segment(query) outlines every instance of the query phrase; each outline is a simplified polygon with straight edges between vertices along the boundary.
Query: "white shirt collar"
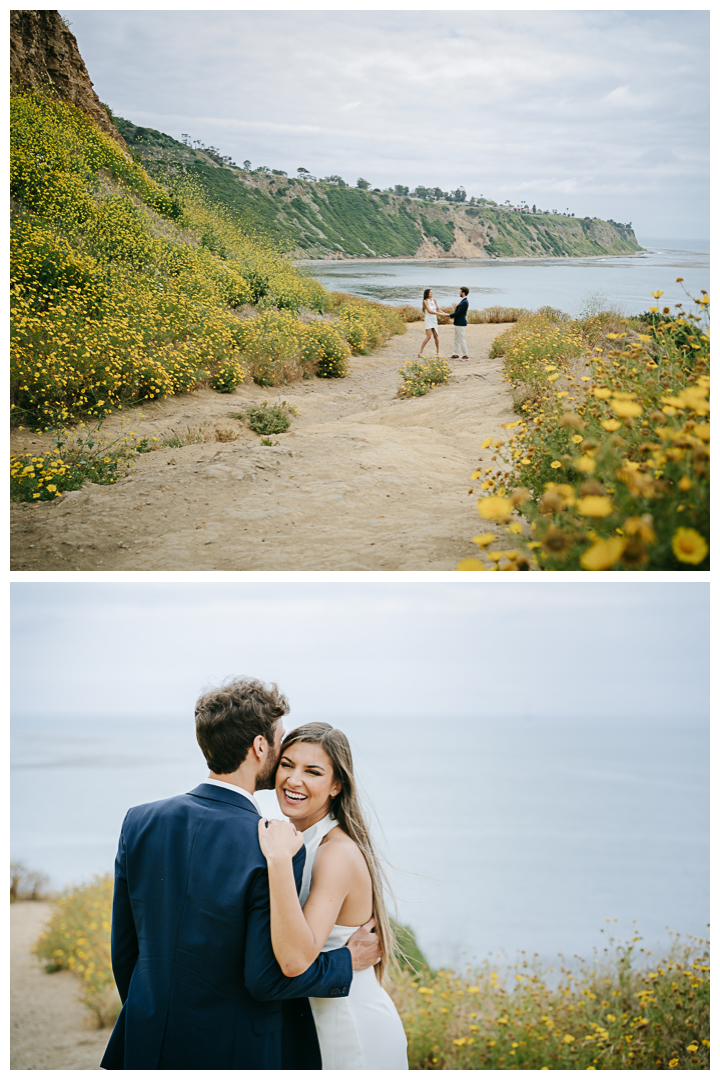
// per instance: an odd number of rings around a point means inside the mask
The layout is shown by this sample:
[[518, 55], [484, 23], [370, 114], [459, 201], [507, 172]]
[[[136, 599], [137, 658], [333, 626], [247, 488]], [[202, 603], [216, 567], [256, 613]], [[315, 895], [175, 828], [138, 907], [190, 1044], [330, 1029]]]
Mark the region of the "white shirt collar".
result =
[[204, 783], [221, 787], [240, 794], [249, 799], [260, 815], [262, 816], [259, 804], [257, 802], [254, 795], [246, 790], [236, 785], [215, 779], [209, 778], [203, 781]]

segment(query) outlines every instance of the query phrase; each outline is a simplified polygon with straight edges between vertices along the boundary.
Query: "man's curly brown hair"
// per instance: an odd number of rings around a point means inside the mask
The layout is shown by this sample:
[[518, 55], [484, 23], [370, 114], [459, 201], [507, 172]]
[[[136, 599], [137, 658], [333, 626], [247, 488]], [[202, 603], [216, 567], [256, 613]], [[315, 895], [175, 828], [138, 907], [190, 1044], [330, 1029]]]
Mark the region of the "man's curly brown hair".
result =
[[235, 772], [244, 761], [255, 738], [259, 735], [264, 736], [270, 745], [274, 745], [277, 720], [289, 712], [289, 703], [274, 683], [267, 685], [257, 679], [239, 678], [231, 681], [219, 688], [208, 691], [198, 699], [195, 710], [197, 740], [211, 772], [221, 775]]

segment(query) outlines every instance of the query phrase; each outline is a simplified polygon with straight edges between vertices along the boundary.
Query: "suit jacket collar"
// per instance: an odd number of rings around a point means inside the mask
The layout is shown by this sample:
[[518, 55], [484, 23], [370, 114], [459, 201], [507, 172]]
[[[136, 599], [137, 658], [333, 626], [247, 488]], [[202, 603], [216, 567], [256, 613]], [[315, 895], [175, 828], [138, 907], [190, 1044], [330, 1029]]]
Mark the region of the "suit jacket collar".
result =
[[259, 817], [257, 809], [247, 797], [238, 792], [233, 792], [228, 789], [209, 784], [203, 783], [188, 793], [200, 798], [232, 805], [245, 810], [249, 810], [252, 814]]

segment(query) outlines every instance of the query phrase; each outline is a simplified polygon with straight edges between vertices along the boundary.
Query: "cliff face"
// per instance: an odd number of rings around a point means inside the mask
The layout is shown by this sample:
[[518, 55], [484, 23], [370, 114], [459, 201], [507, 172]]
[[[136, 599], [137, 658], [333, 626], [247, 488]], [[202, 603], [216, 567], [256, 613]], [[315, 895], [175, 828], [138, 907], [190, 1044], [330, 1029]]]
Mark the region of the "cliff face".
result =
[[11, 85], [19, 88], [51, 85], [59, 98], [74, 105], [92, 118], [101, 129], [124, 147], [125, 143], [96, 94], [79, 51], [75, 37], [67, 27], [57, 11], [45, 10], [15, 10], [10, 12]]

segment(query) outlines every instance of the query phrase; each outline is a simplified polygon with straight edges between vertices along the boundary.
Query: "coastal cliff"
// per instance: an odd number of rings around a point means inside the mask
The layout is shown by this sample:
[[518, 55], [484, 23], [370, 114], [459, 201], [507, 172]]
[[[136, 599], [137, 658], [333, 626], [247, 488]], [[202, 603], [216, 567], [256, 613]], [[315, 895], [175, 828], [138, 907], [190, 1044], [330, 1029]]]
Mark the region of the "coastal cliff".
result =
[[92, 118], [100, 129], [124, 147], [125, 142], [113, 123], [106, 108], [99, 100], [79, 51], [76, 39], [59, 13], [52, 10], [12, 10], [10, 14], [10, 30], [11, 88], [21, 89], [30, 87], [45, 88], [62, 101], [72, 104]]
[[362, 189], [331, 180], [319, 181], [286, 177], [281, 171], [240, 169], [232, 165], [214, 149], [182, 143], [165, 134], [114, 117], [132, 152], [157, 180], [171, 182], [181, 172], [196, 178], [213, 198], [239, 215], [243, 221], [273, 236], [293, 257], [306, 259], [403, 257], [408, 258], [532, 258], [625, 255], [641, 251], [631, 226], [589, 217], [579, 218], [542, 211], [502, 207], [487, 201], [474, 205], [429, 200], [382, 191]]

